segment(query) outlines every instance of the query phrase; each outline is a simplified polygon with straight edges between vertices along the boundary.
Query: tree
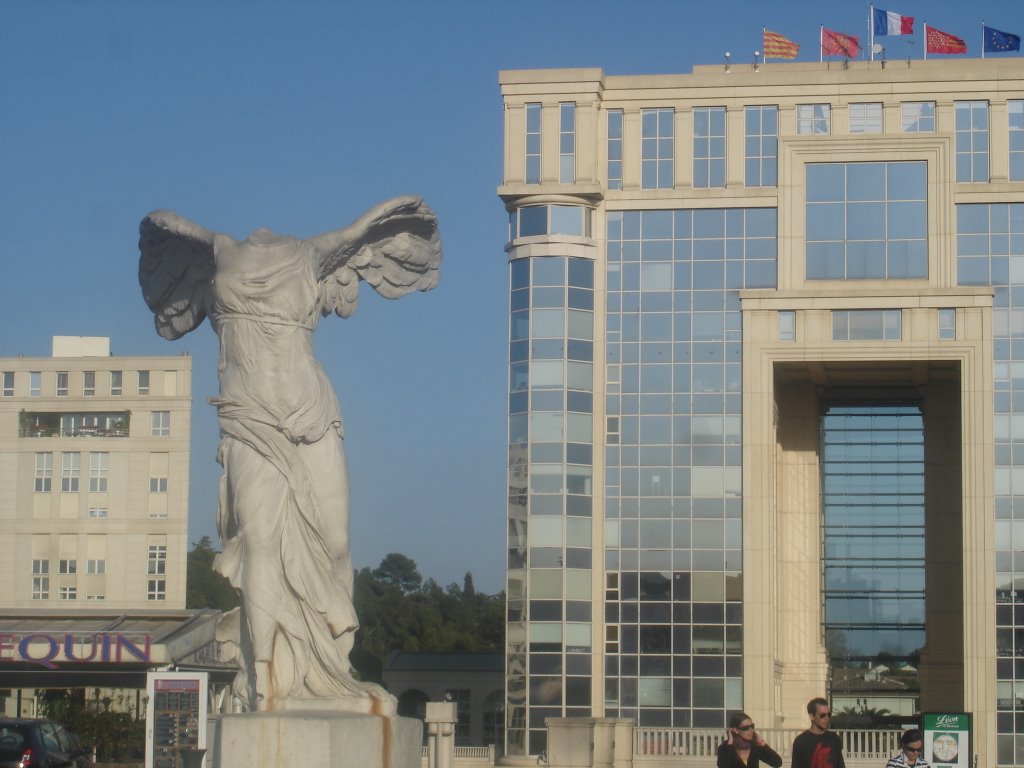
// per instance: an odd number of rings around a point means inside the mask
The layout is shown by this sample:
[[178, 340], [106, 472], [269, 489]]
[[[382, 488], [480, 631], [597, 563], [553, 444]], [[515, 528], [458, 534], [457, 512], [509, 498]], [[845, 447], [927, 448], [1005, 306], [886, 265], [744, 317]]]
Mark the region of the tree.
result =
[[373, 573], [374, 578], [385, 584], [398, 588], [402, 593], [407, 594], [419, 589], [422, 583], [422, 578], [415, 563], [411, 558], [399, 553], [389, 553], [382, 560], [379, 566]]
[[238, 593], [224, 577], [213, 570], [213, 559], [219, 552], [213, 548], [210, 536], [204, 536], [198, 541], [193, 543], [193, 548], [188, 555], [187, 570], [186, 607], [191, 609], [210, 608], [227, 611], [239, 605]]

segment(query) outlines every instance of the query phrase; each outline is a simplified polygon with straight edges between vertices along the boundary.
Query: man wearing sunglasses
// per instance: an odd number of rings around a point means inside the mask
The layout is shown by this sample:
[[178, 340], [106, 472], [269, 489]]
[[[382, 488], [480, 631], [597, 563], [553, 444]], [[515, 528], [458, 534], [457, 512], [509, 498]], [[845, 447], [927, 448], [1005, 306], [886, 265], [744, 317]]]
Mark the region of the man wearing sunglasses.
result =
[[807, 710], [810, 720], [810, 727], [794, 739], [792, 751], [792, 768], [846, 768], [842, 753], [842, 742], [839, 736], [829, 729], [831, 716], [829, 703], [823, 698], [815, 698], [808, 703]]
[[923, 736], [921, 731], [917, 729], [909, 729], [901, 736], [901, 751], [887, 762], [886, 768], [929, 768], [928, 762], [922, 758], [923, 746]]

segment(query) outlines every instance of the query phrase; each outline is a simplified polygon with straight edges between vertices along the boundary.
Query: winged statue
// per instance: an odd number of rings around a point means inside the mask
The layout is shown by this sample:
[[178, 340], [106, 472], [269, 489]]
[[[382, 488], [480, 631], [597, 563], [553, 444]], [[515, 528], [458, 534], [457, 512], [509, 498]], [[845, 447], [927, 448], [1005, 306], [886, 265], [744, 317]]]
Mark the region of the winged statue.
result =
[[356, 310], [360, 281], [390, 300], [438, 285], [441, 248], [435, 213], [416, 196], [393, 198], [374, 207], [349, 226], [305, 240], [260, 228], [241, 241], [205, 228], [170, 211], [153, 211], [141, 221], [139, 279], [145, 301], [154, 314], [157, 333], [168, 339], [178, 339], [208, 319], [219, 338], [219, 395], [210, 400], [217, 407], [221, 438], [217, 459], [222, 466], [217, 521], [222, 547], [214, 565], [241, 594], [238, 645], [241, 669], [233, 687], [251, 711], [321, 708], [394, 714], [395, 700], [380, 687], [355, 680], [349, 657], [358, 622], [353, 605], [353, 573], [349, 543], [349, 491], [340, 409], [331, 385], [314, 355], [313, 334], [319, 318], [333, 312], [344, 319]]

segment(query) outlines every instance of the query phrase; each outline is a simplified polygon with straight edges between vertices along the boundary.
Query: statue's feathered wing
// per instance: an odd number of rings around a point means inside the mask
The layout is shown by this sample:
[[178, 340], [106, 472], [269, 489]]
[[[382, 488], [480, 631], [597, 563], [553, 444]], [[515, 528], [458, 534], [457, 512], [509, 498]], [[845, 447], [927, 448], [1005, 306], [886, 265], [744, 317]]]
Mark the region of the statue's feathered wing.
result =
[[349, 227], [309, 239], [318, 257], [318, 275], [321, 282], [321, 308], [324, 315], [334, 312], [341, 317], [348, 317], [355, 311], [358, 297], [359, 280], [365, 281], [385, 298], [394, 299], [415, 291], [427, 291], [438, 285], [441, 248], [436, 216], [418, 197], [409, 196], [391, 199], [371, 209]]
[[145, 302], [154, 313], [157, 332], [166, 339], [177, 339], [200, 325], [205, 318], [213, 296], [212, 281], [215, 273], [214, 250], [215, 233], [169, 211], [154, 211], [145, 217], [140, 224], [140, 247], [139, 280]]

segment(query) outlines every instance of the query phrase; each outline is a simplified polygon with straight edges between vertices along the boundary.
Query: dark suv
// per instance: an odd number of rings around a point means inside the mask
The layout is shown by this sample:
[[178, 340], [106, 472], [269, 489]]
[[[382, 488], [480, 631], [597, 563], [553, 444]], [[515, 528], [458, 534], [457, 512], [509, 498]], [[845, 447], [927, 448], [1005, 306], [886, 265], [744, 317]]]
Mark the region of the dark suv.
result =
[[0, 719], [0, 768], [87, 768], [91, 764], [89, 747], [76, 735], [57, 722], [43, 719]]

